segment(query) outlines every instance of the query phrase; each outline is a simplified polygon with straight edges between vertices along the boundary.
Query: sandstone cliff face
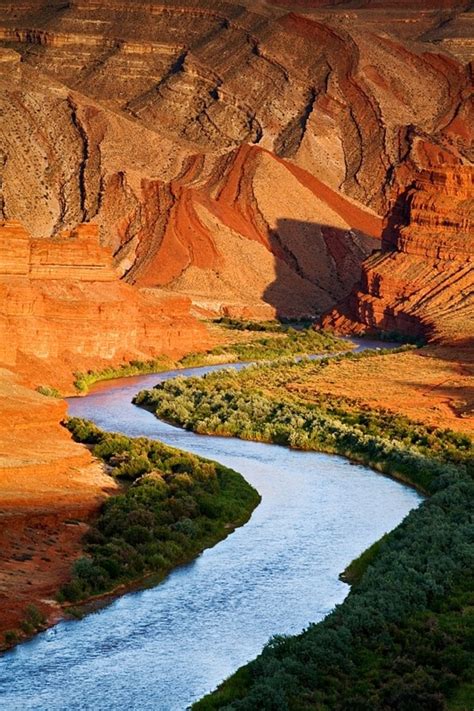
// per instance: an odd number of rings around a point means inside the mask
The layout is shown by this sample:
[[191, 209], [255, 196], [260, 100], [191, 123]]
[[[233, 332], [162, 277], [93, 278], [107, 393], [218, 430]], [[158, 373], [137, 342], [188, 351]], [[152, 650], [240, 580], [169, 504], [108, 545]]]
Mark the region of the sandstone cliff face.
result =
[[[379, 231], [333, 215], [332, 197], [328, 203], [326, 185], [378, 214], [385, 211], [391, 189], [403, 191], [416, 171], [447, 163], [455, 165], [472, 160], [472, 103], [469, 92], [471, 77], [468, 67], [421, 38], [466, 45], [462, 7], [454, 7], [449, 17], [430, 7], [424, 12], [372, 6], [369, 12], [346, 3], [331, 10], [308, 8], [304, 16], [271, 10], [271, 4], [165, 0], [159, 3], [49, 2], [0, 3], [1, 86], [0, 155], [1, 192], [0, 207], [5, 219], [20, 219], [35, 237], [59, 234], [84, 220], [100, 225], [102, 242], [112, 249], [119, 272], [128, 282], [189, 294], [198, 309], [248, 311], [252, 302], [256, 313], [278, 313], [283, 303], [294, 313], [317, 313], [343, 299], [360, 276], [360, 263], [375, 246], [371, 240]], [[313, 177], [321, 181], [317, 190], [312, 182], [313, 203], [301, 196]], [[307, 171], [302, 179], [294, 167]]]
[[364, 262], [361, 284], [343, 305], [330, 313], [323, 321], [327, 325], [348, 330], [392, 330], [450, 343], [474, 344], [474, 170], [469, 165], [455, 169], [422, 173], [405, 193], [397, 198], [387, 221], [383, 235], [382, 248]]
[[40, 374], [50, 372], [56, 384], [70, 384], [73, 371], [138, 358], [149, 358], [163, 353], [176, 356], [206, 344], [208, 338], [205, 328], [189, 315], [189, 301], [182, 297], [167, 299], [143, 293], [120, 281], [115, 273], [110, 252], [99, 245], [97, 225], [82, 225], [53, 239], [33, 239], [18, 222], [8, 222], [0, 225], [0, 363], [24, 372], [29, 381], [37, 385]]

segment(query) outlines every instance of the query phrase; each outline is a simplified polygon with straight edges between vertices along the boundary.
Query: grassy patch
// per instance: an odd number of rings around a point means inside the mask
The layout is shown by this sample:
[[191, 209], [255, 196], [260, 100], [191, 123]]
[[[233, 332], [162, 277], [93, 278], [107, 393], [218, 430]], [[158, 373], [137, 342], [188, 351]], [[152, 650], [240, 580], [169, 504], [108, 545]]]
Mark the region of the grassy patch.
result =
[[37, 392], [47, 397], [60, 398], [62, 397], [61, 394], [56, 388], [49, 386], [40, 385], [36, 389]]
[[97, 371], [78, 372], [74, 373], [75, 380], [74, 385], [77, 390], [84, 393], [96, 382], [131, 376], [165, 371], [173, 368], [175, 362], [164, 356], [156, 359], [145, 361], [134, 360], [116, 367], [111, 366], [101, 370]]
[[[346, 350], [350, 347], [347, 342], [328, 333], [316, 331], [308, 326], [298, 330], [288, 326], [284, 326], [279, 322], [236, 322], [231, 319], [226, 319], [231, 323], [242, 323], [246, 328], [222, 324], [224, 328], [247, 332], [248, 336], [238, 342], [215, 347], [204, 352], [190, 354], [176, 361], [163, 357], [147, 361], [139, 361], [135, 360], [117, 367], [108, 367], [98, 371], [76, 372], [74, 385], [78, 391], [85, 393], [96, 382], [118, 378], [184, 368], [196, 367], [221, 363], [274, 360], [292, 356], [298, 356], [316, 353], [334, 353]], [[255, 338], [255, 331], [267, 331], [267, 337]]]
[[368, 567], [375, 559], [380, 552], [380, 549], [387, 537], [385, 534], [384, 536], [369, 547], [369, 548], [362, 552], [362, 554], [352, 561], [340, 575], [341, 580], [351, 585], [356, 585], [361, 579]]

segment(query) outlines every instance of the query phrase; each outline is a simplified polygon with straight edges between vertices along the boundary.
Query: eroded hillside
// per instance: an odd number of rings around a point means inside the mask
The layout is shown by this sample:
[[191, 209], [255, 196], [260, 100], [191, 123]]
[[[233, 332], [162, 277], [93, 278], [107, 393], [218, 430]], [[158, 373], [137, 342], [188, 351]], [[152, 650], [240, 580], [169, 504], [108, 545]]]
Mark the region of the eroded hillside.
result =
[[472, 160], [471, 73], [465, 62], [470, 49], [466, 3], [451, 3], [444, 8], [354, 8], [355, 3], [317, 9], [318, 3], [301, 3], [302, 14], [286, 13], [283, 3], [240, 4], [186, 0], [155, 3], [123, 2], [0, 2], [2, 54], [2, 208], [4, 218], [20, 219], [35, 237], [53, 235], [87, 220], [100, 225], [102, 241], [112, 249], [119, 272], [132, 284], [187, 293], [202, 312], [318, 314], [344, 299], [360, 276], [360, 264], [377, 245], [381, 225], [376, 216], [385, 214], [393, 191], [403, 192], [416, 171], [448, 163], [454, 167]]

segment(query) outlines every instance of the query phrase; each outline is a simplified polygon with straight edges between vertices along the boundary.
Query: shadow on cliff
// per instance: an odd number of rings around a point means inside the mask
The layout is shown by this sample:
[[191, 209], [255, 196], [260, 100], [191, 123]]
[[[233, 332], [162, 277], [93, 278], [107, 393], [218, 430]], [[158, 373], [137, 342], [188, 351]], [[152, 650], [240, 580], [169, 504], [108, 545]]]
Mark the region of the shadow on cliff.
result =
[[275, 257], [275, 279], [265, 290], [263, 300], [274, 308], [278, 318], [292, 317], [319, 316], [347, 298], [360, 278], [362, 261], [380, 246], [380, 240], [356, 230], [352, 230], [358, 237], [357, 242], [352, 238], [349, 231], [326, 224], [289, 219], [279, 219], [276, 228], [269, 233], [268, 237], [272, 253]]

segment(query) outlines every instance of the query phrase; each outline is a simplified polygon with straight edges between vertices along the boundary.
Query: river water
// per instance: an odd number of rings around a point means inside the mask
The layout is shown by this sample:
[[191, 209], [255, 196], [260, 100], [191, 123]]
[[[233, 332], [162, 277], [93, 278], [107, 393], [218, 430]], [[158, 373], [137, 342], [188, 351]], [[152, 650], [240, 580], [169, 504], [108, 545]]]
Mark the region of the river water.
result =
[[414, 490], [337, 456], [292, 451], [278, 446], [223, 438], [199, 436], [158, 421], [153, 415], [130, 404], [134, 393], [175, 375], [199, 374], [216, 368], [201, 368], [107, 382], [86, 397], [69, 399], [69, 414], [90, 419], [104, 429], [134, 436], [143, 435], [218, 461], [240, 472], [261, 493], [262, 501], [249, 522], [193, 562], [174, 571], [160, 586], [126, 595], [79, 621], [64, 621], [0, 657], [0, 708], [12, 711], [116, 711], [180, 711], [212, 689], [244, 663], [255, 657], [273, 634], [297, 634], [311, 622], [319, 621], [347, 596], [348, 588], [337, 577], [349, 562], [383, 534], [396, 526], [422, 499]]

